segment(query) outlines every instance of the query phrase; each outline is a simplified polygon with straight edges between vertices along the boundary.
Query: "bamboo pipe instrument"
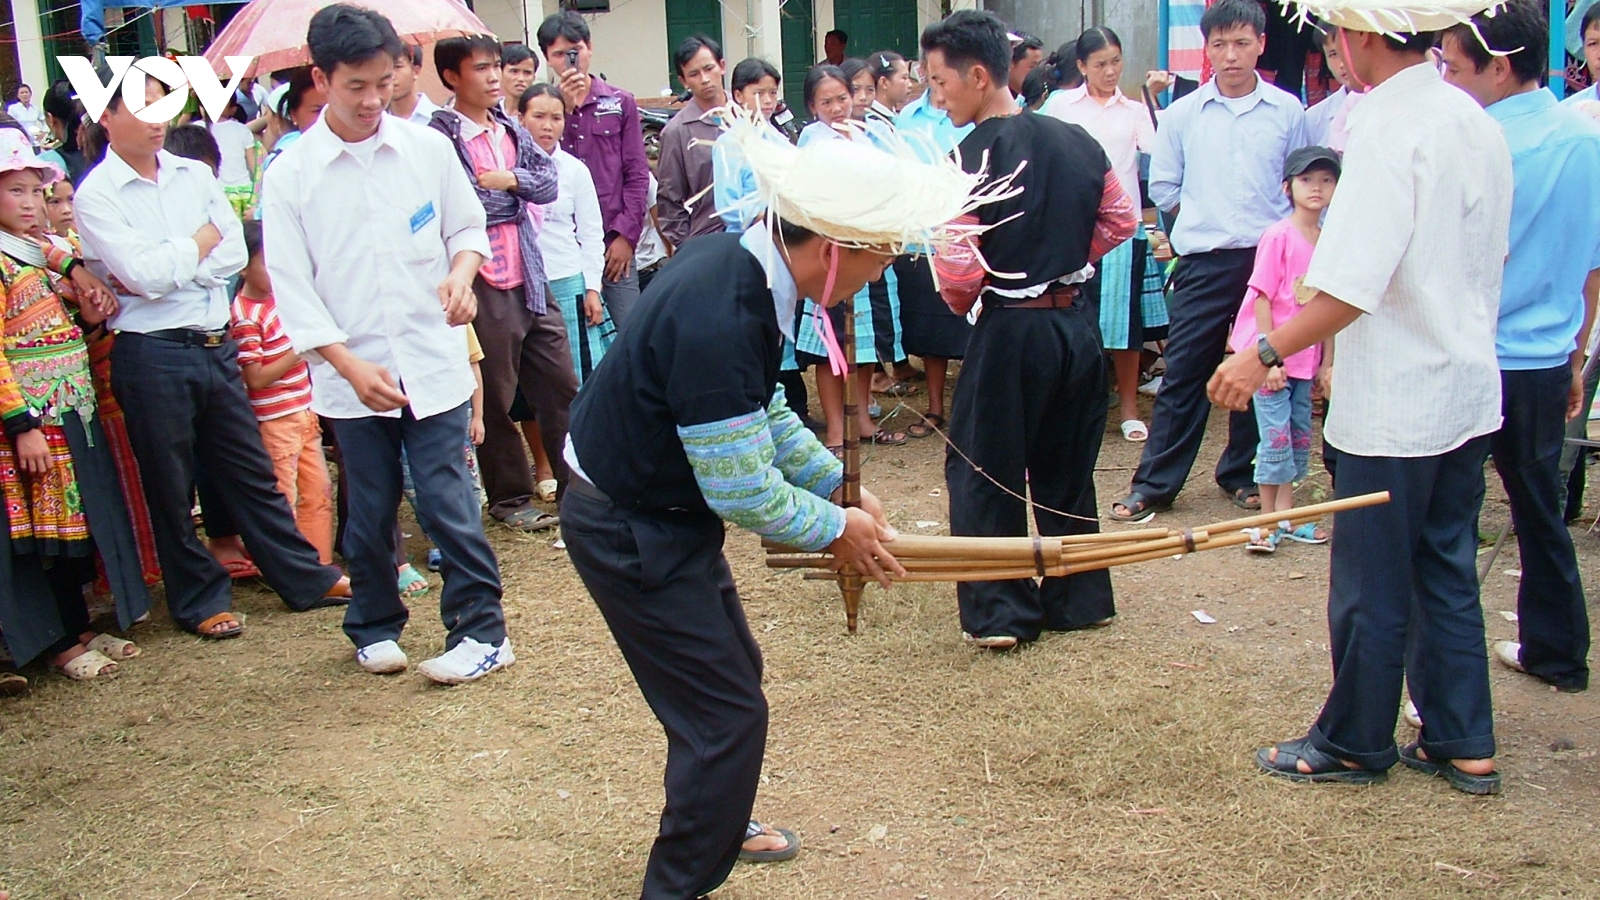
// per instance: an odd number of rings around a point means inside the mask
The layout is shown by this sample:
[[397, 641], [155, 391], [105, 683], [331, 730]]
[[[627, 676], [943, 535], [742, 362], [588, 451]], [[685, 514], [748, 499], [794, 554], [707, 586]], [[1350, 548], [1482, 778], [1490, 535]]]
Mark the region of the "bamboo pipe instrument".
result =
[[[1076, 548], [1063, 554], [1059, 562], [1045, 567], [1044, 575], [1053, 577], [1115, 566], [1150, 561], [1197, 551], [1239, 546], [1250, 540], [1244, 529], [1275, 525], [1282, 520], [1298, 526], [1333, 513], [1389, 502], [1388, 492], [1380, 492], [1292, 509], [1285, 514], [1267, 513], [1217, 523], [1201, 530], [1133, 542], [1112, 543], [1102, 548]], [[943, 543], [949, 554], [942, 557], [908, 557], [903, 562], [909, 575], [893, 580], [907, 582], [944, 582], [1010, 580], [1041, 576], [1032, 538], [948, 538], [918, 537], [919, 541]], [[830, 562], [826, 555], [768, 559], [774, 568], [825, 568]], [[1005, 540], [1007, 553], [984, 558], [966, 555], [974, 544]], [[830, 572], [815, 571], [804, 574], [806, 580], [840, 580], [843, 576]], [[1015, 553], [1017, 543], [1026, 543], [1026, 555]], [[890, 553], [897, 551], [898, 540], [889, 544]], [[961, 551], [950, 545], [959, 540]], [[1015, 561], [1015, 566], [1004, 565], [1007, 560]], [[1145, 530], [1158, 536], [1161, 531]]]
[[[847, 508], [859, 508], [861, 504], [860, 459], [860, 438], [858, 416], [860, 399], [857, 395], [855, 327], [853, 311], [854, 298], [850, 297], [841, 302], [844, 323], [843, 350], [846, 365], [842, 400], [844, 423], [841, 505]], [[864, 583], [863, 578], [850, 567], [846, 566], [837, 575], [845, 607], [848, 633], [855, 634], [857, 630], [859, 605]], [[827, 315], [826, 310], [819, 303], [816, 314]]]

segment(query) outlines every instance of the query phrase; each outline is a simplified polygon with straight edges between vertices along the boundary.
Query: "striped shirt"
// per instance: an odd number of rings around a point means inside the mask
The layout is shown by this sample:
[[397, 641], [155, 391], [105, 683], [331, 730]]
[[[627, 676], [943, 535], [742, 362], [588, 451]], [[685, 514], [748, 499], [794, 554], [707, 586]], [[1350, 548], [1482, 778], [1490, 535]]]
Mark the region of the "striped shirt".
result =
[[[272, 298], [259, 299], [247, 298], [240, 294], [231, 303], [231, 334], [238, 347], [237, 356], [241, 369], [250, 364], [266, 365], [278, 360], [294, 349], [280, 321], [276, 305]], [[262, 390], [247, 388], [249, 399], [258, 421], [268, 421], [311, 409], [312, 394], [308, 365], [302, 360], [294, 365], [280, 378]]]
[[[518, 159], [516, 137], [491, 117], [489, 128], [484, 127], [458, 113], [463, 144], [475, 170], [474, 179], [489, 171], [508, 171], [516, 166]], [[492, 255], [484, 261], [479, 273], [488, 284], [499, 290], [509, 290], [524, 284], [522, 254], [516, 221], [491, 226], [487, 229]]]

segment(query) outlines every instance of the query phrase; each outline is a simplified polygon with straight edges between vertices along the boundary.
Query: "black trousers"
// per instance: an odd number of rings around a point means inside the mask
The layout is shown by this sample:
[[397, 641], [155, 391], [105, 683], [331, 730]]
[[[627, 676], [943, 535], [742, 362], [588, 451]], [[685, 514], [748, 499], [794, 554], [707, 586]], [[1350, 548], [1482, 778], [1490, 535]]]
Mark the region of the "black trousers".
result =
[[519, 389], [537, 416], [541, 438], [555, 473], [559, 490], [564, 490], [568, 470], [562, 457], [572, 400], [578, 387], [563, 319], [558, 306], [551, 300], [544, 315], [536, 315], [526, 308], [524, 287], [498, 290], [479, 277], [473, 286], [479, 305], [474, 327], [485, 356], [480, 365], [484, 388], [485, 438], [477, 453], [491, 514], [501, 520], [528, 507], [537, 491], [521, 432], [509, 415]]
[[1519, 546], [1522, 574], [1518, 595], [1518, 618], [1522, 663], [1528, 672], [1550, 683], [1575, 689], [1587, 689], [1590, 636], [1586, 605], [1571, 536], [1565, 523], [1560, 469], [1566, 426], [1565, 416], [1572, 379], [1571, 366], [1563, 365], [1542, 370], [1502, 371], [1503, 425], [1490, 441], [1491, 457], [1510, 498], [1511, 512]]
[[[1169, 505], [1185, 485], [1203, 440], [1212, 407], [1205, 386], [1224, 357], [1227, 341], [1254, 265], [1255, 249], [1231, 249], [1185, 256], [1179, 261], [1172, 283], [1169, 330], [1165, 353], [1166, 370], [1155, 399], [1148, 437], [1131, 487], [1157, 505]], [[1253, 459], [1259, 436], [1253, 408], [1229, 414], [1229, 439], [1216, 468], [1215, 481], [1228, 492], [1254, 486]]]
[[353, 595], [345, 613], [344, 632], [357, 648], [399, 638], [410, 615], [399, 594], [394, 565], [397, 511], [402, 498], [401, 450], [403, 445], [418, 496], [417, 511], [423, 530], [441, 551], [443, 586], [439, 602], [449, 650], [467, 636], [489, 645], [500, 645], [506, 635], [501, 599], [502, 591], [498, 563], [483, 531], [480, 511], [462, 449], [470, 418], [470, 403], [419, 421], [407, 408], [399, 418], [375, 416], [332, 420], [349, 474], [349, 518], [342, 551], [350, 566]]
[[190, 630], [231, 606], [231, 579], [197, 537], [191, 517], [195, 462], [202, 464], [218, 488], [219, 498], [270, 586], [292, 610], [316, 608], [341, 575], [336, 567], [320, 565], [316, 551], [299, 532], [288, 504], [281, 493], [242, 382], [233, 341], [208, 349], [123, 331], [112, 350], [112, 386], [119, 404], [128, 411], [126, 422], [149, 508], [171, 616], [180, 626]]
[[1340, 450], [1339, 496], [1388, 490], [1390, 503], [1338, 513], [1334, 521], [1328, 613], [1334, 677], [1329, 697], [1309, 736], [1318, 749], [1368, 768], [1387, 769], [1399, 759], [1394, 737], [1403, 677], [1425, 723], [1420, 739], [1427, 756], [1438, 759], [1492, 758], [1495, 749], [1483, 619], [1476, 573], [1477, 527], [1484, 491], [1483, 466], [1490, 442], [1486, 435], [1439, 456], [1412, 458], [1364, 457]]
[[766, 738], [768, 707], [761, 689], [762, 661], [722, 551], [725, 527], [715, 515], [627, 510], [600, 498], [592, 487], [576, 478], [561, 503], [561, 528], [573, 565], [599, 607], [648, 704], [664, 728], [668, 741], [664, 811], [645, 874], [641, 900], [693, 900], [719, 887], [736, 862], [757, 791]]
[[[972, 461], [947, 448], [945, 472], [949, 496], [952, 535], [1027, 536], [1029, 507], [975, 470], [973, 464], [1017, 495], [1030, 494], [1035, 504], [1084, 518], [1071, 518], [1036, 508], [1033, 515], [1041, 535], [1096, 533], [1098, 526], [1093, 476], [1106, 422], [1106, 382], [1097, 324], [1082, 301], [1070, 309], [1013, 309], [986, 305], [972, 334], [951, 409], [951, 439]], [[1031, 642], [1044, 630], [1073, 630], [1112, 616], [1115, 612], [1109, 572], [1102, 570], [1058, 578], [961, 583], [957, 586], [963, 632], [976, 636], [1012, 636]]]

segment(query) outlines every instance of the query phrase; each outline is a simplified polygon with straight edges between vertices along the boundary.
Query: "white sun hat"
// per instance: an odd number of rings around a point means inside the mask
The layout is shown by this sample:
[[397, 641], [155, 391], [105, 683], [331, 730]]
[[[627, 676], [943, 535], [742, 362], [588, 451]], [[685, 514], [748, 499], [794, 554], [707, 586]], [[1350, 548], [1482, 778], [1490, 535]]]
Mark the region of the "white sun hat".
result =
[[754, 175], [756, 191], [739, 200], [737, 212], [748, 222], [765, 209], [770, 228], [780, 219], [820, 235], [841, 246], [872, 249], [896, 255], [910, 251], [923, 252], [969, 241], [985, 228], [972, 224], [958, 224], [954, 221], [980, 207], [1020, 193], [1008, 175], [980, 188], [987, 175], [967, 172], [946, 155], [923, 148], [888, 129], [868, 131], [853, 123], [853, 140], [819, 140], [800, 147], [763, 135], [760, 119], [735, 106], [725, 111], [728, 130], [722, 139], [730, 142]]
[[1463, 24], [1471, 25], [1474, 16], [1484, 12], [1494, 16], [1494, 11], [1504, 4], [1504, 0], [1279, 0], [1280, 5], [1291, 20], [1303, 21], [1310, 17], [1327, 24], [1356, 31], [1373, 32], [1395, 37], [1418, 33], [1439, 31]]

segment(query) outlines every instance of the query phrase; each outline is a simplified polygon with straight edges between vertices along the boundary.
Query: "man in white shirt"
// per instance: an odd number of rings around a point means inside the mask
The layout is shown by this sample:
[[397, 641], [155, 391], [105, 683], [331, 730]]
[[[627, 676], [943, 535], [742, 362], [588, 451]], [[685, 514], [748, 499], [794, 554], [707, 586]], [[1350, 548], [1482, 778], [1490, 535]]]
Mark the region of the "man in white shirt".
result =
[[[227, 279], [246, 265], [240, 222], [208, 166], [162, 151], [166, 125], [142, 123], [116, 92], [101, 119], [111, 142], [104, 160], [82, 181], [74, 211], [89, 267], [117, 290], [120, 310], [107, 324], [118, 333], [112, 353], [112, 383], [119, 404], [128, 411], [127, 426], [150, 513], [171, 616], [184, 629], [213, 640], [241, 635], [243, 627], [231, 613], [231, 578], [195, 536], [191, 500], [197, 459], [220, 490], [227, 510], [267, 581], [292, 609], [305, 610], [342, 601], [350, 592], [338, 569], [319, 564], [317, 552], [297, 530], [292, 512], [280, 491], [242, 382], [230, 329]], [[143, 79], [148, 102], [162, 98], [162, 84], [132, 69], [127, 77]]]
[[335, 3], [313, 16], [308, 35], [316, 86], [327, 93], [329, 105], [295, 150], [269, 170], [265, 214], [268, 262], [282, 322], [296, 349], [312, 365], [315, 412], [332, 420], [349, 479], [350, 496], [344, 548], [356, 589], [343, 625], [361, 667], [377, 675], [404, 671], [409, 661], [397, 643], [409, 615], [394, 577], [395, 519], [401, 496], [401, 453], [407, 456], [426, 530], [443, 554], [441, 612], [448, 629], [445, 653], [418, 666], [423, 675], [442, 684], [469, 682], [515, 662], [505, 629], [498, 564], [483, 532], [464, 452], [474, 382], [463, 328], [477, 313], [471, 282], [490, 250], [482, 209], [447, 140], [432, 131], [385, 114], [400, 42], [387, 18], [372, 10]]
[[[1254, 265], [1255, 249], [1263, 232], [1291, 212], [1280, 177], [1287, 154], [1306, 144], [1305, 113], [1297, 98], [1263, 81], [1254, 70], [1264, 47], [1265, 14], [1256, 0], [1218, 0], [1201, 17], [1207, 55], [1216, 72], [1214, 79], [1170, 106], [1156, 134], [1148, 185], [1151, 199], [1159, 208], [1177, 214], [1170, 241], [1180, 258], [1173, 276], [1165, 375], [1156, 399], [1142, 456], [1128, 495], [1110, 507], [1111, 518], [1124, 523], [1144, 522], [1171, 505], [1184, 486], [1203, 441], [1211, 409], [1205, 397], [1205, 383], [1219, 362]], [[1229, 416], [1229, 439], [1215, 470], [1215, 481], [1240, 507], [1259, 507], [1252, 462], [1258, 439], [1255, 416], [1246, 412]]]
[[[1513, 182], [1511, 156], [1501, 127], [1468, 96], [1445, 83], [1427, 57], [1433, 31], [1454, 23], [1455, 13], [1411, 9], [1383, 21], [1414, 21], [1427, 31], [1399, 39], [1377, 33], [1362, 14], [1339, 9], [1340, 0], [1324, 0], [1312, 11], [1338, 27], [1352, 76], [1370, 89], [1352, 116], [1345, 170], [1303, 285], [1315, 294], [1298, 315], [1219, 367], [1209, 386], [1214, 402], [1244, 410], [1272, 364], [1339, 334], [1327, 438], [1340, 452], [1339, 492], [1346, 495], [1389, 490], [1390, 503], [1337, 514], [1331, 560], [1329, 615], [1334, 681], [1327, 700], [1308, 736], [1259, 751], [1256, 762], [1267, 773], [1299, 781], [1381, 781], [1395, 761], [1442, 777], [1466, 793], [1498, 793], [1484, 626], [1475, 569], [1476, 525], [1485, 490], [1483, 470], [1491, 436], [1501, 424], [1501, 382], [1496, 350], [1497, 314], [1509, 241]], [[1404, 676], [1424, 724], [1418, 742], [1397, 750], [1394, 734]]]
[[406, 44], [396, 58], [392, 98], [388, 107], [391, 114], [416, 124], [426, 126], [434, 113], [440, 108], [425, 94], [416, 90], [416, 82], [423, 60], [423, 51], [420, 46]]

